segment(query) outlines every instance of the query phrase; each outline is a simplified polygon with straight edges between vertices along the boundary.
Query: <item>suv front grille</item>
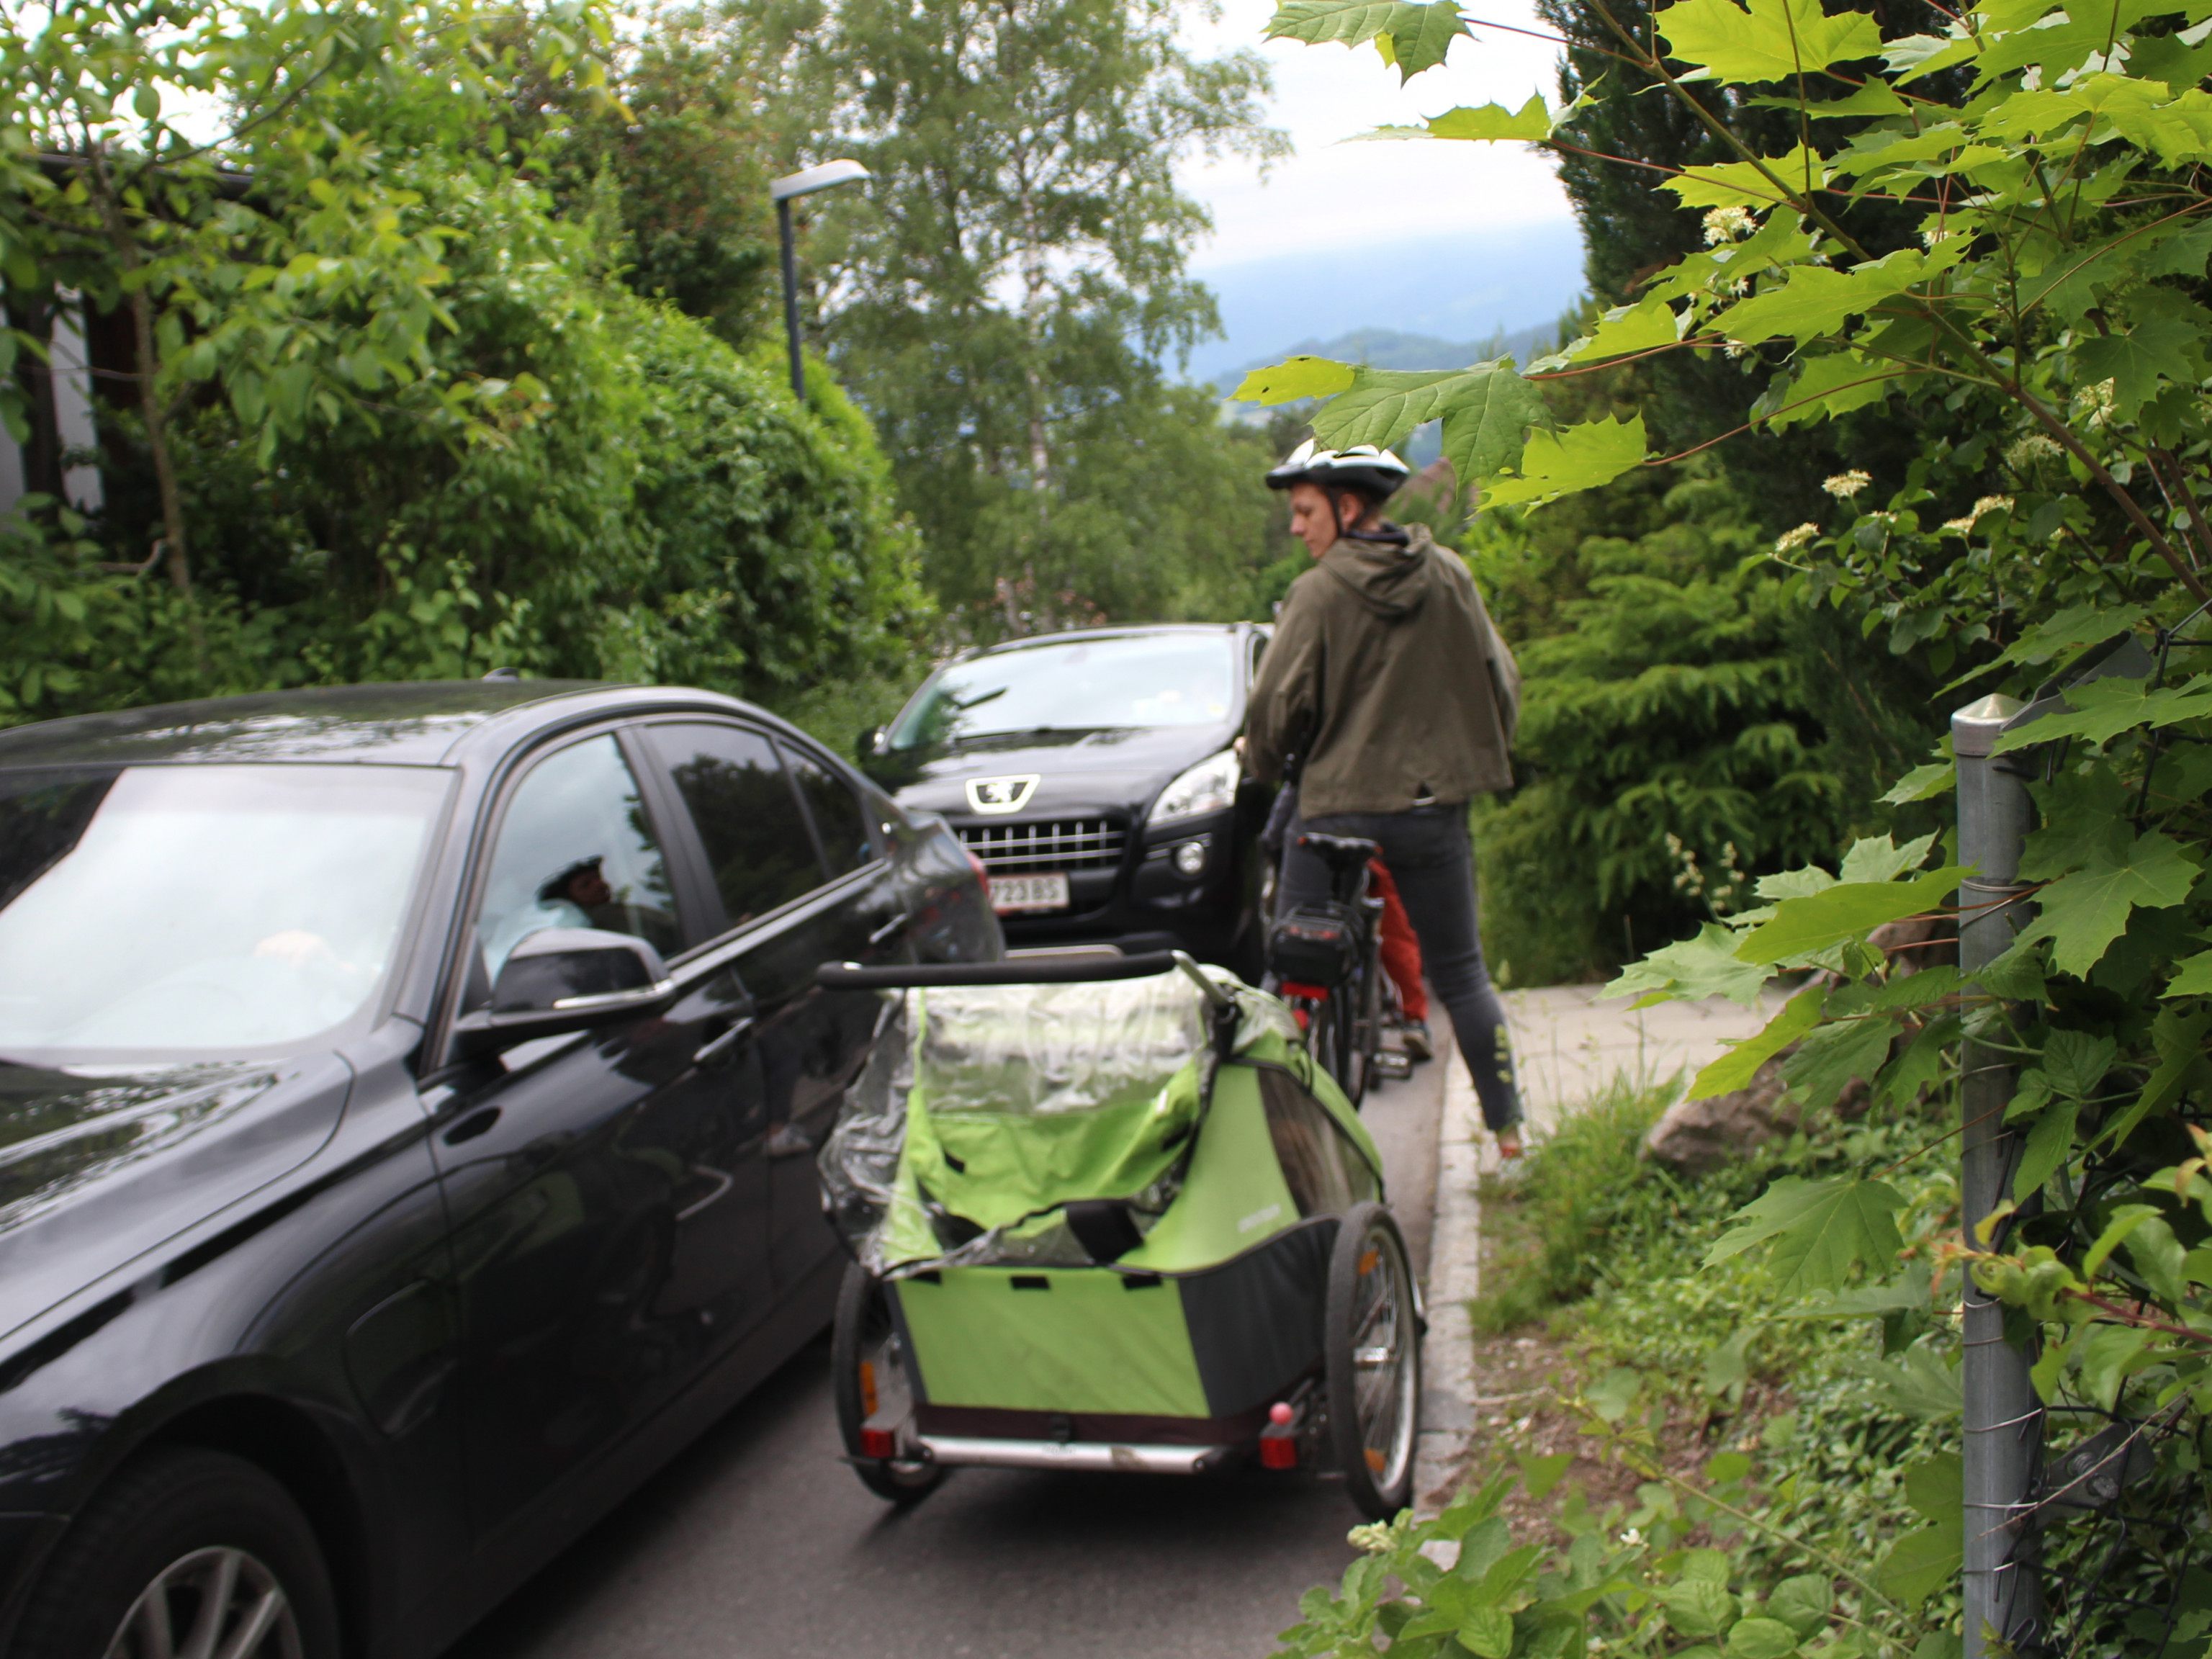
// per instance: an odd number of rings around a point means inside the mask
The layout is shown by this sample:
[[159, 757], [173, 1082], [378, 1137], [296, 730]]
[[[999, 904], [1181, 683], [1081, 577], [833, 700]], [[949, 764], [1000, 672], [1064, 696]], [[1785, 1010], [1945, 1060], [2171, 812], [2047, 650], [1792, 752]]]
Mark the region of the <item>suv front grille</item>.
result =
[[963, 841], [991, 873], [1007, 874], [1034, 871], [1066, 871], [1115, 867], [1121, 857], [1126, 831], [1110, 818], [1073, 819], [963, 825], [958, 831]]

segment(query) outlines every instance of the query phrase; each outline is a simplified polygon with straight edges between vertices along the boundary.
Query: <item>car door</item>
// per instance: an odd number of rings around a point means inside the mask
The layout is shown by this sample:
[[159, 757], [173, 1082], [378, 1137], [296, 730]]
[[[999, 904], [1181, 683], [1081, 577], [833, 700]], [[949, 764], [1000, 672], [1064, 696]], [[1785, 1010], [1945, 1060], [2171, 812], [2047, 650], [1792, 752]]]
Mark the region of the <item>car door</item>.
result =
[[[885, 962], [915, 960], [905, 891], [886, 853], [881, 829], [865, 798], [829, 760], [784, 736], [778, 742], [809, 816], [830, 879], [813, 921], [807, 945], [816, 961]], [[833, 1127], [847, 1086], [864, 1064], [877, 1033], [884, 1006], [878, 993], [813, 991], [813, 1020], [818, 1036], [814, 1064], [800, 1076], [792, 1106], [792, 1139], [808, 1152], [804, 1181], [794, 1160], [770, 1160], [771, 1259], [779, 1285], [797, 1285], [835, 1265], [842, 1247], [822, 1208], [811, 1158]]]
[[904, 948], [905, 917], [897, 890], [849, 793], [828, 858], [805, 799], [820, 763], [751, 726], [720, 720], [669, 720], [651, 726], [650, 738], [686, 814], [727, 928], [716, 954], [726, 955], [749, 994], [756, 1024], [751, 1035], [765, 1093], [770, 1263], [778, 1298], [794, 1296], [835, 1266], [837, 1242], [821, 1212], [815, 1157], [834, 1121], [844, 1088], [866, 1052], [881, 1004], [872, 994], [823, 993], [813, 982], [817, 965], [826, 960], [889, 959]]
[[[713, 965], [678, 960], [675, 1000], [620, 1024], [523, 1043], [443, 1073], [433, 1143], [450, 1210], [462, 1311], [470, 1503], [480, 1540], [546, 1518], [561, 1486], [680, 1389], [772, 1305], [766, 1253], [765, 1173], [758, 1158], [760, 1090], [744, 1039], [750, 1011], [733, 975]], [[506, 954], [538, 927], [584, 926], [636, 935], [672, 957], [701, 930], [682, 915], [664, 829], [638, 779], [637, 751], [604, 730], [534, 756], [497, 804], [470, 903], [459, 1013], [485, 1005]]]

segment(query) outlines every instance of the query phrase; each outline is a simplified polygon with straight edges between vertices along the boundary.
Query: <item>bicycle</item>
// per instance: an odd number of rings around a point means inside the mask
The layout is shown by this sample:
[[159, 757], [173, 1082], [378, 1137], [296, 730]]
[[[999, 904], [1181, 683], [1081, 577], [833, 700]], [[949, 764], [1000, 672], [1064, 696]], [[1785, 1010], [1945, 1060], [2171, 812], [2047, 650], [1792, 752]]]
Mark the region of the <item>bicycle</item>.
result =
[[1380, 849], [1371, 840], [1306, 832], [1297, 844], [1320, 858], [1329, 872], [1330, 898], [1323, 903], [1302, 905], [1278, 921], [1269, 938], [1268, 967], [1280, 995], [1301, 1025], [1317, 1062], [1334, 1077], [1349, 1101], [1357, 1108], [1379, 1070], [1383, 988], [1379, 951], [1382, 901], [1370, 893], [1369, 864]]

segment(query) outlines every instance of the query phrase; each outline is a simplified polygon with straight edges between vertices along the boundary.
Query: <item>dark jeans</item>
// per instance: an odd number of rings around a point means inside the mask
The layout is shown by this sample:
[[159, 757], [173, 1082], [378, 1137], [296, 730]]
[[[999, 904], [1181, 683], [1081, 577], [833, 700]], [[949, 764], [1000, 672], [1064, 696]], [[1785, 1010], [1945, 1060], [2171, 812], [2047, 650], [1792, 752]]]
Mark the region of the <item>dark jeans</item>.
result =
[[1327, 868], [1316, 856], [1297, 847], [1297, 836], [1305, 830], [1375, 840], [1396, 884], [1418, 937], [1427, 975], [1449, 1014], [1458, 1046], [1469, 1068], [1486, 1123], [1495, 1133], [1518, 1122], [1522, 1117], [1504, 1012], [1483, 960], [1477, 922], [1475, 874], [1465, 805], [1437, 805], [1391, 814], [1341, 814], [1293, 822], [1285, 853], [1278, 903], [1279, 915], [1300, 903], [1325, 901], [1329, 890]]

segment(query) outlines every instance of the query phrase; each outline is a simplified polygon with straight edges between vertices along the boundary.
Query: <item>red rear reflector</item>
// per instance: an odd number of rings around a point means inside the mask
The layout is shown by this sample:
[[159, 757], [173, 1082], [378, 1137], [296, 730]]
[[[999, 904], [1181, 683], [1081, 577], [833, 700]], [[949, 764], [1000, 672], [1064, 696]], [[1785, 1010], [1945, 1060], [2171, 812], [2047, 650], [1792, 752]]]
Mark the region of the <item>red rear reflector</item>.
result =
[[888, 1429], [863, 1427], [860, 1433], [860, 1455], [871, 1459], [889, 1460], [896, 1455], [896, 1439], [893, 1432]]
[[1297, 1449], [1296, 1438], [1287, 1435], [1263, 1435], [1260, 1441], [1260, 1461], [1263, 1468], [1273, 1469], [1290, 1469], [1297, 1466]]

